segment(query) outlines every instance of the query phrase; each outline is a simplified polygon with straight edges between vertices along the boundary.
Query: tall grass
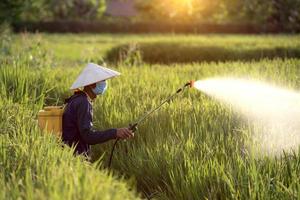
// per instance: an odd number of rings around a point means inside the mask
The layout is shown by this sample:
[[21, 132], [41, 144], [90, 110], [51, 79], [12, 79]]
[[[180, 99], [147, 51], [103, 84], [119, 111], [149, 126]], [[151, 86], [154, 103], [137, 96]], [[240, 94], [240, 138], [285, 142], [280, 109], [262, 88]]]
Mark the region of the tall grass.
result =
[[[7, 57], [0, 67], [1, 87], [0, 114], [1, 164], [0, 186], [2, 198], [71, 199], [131, 199], [136, 198], [132, 182], [136, 182], [136, 188], [147, 197], [154, 197], [160, 199], [300, 199], [300, 152], [296, 150], [292, 153], [283, 153], [275, 157], [257, 156], [252, 149], [256, 147], [251, 137], [257, 125], [251, 123], [229, 106], [221, 103], [193, 89], [187, 91], [141, 124], [135, 138], [118, 144], [113, 162], [112, 171], [120, 176], [124, 175], [129, 182], [129, 186], [124, 184], [124, 180], [118, 180], [105, 170], [112, 142], [93, 147], [93, 165], [87, 163], [80, 157], [73, 157], [70, 149], [60, 147], [61, 143], [51, 136], [43, 134], [36, 128], [35, 113], [44, 105], [60, 104], [65, 96], [70, 95], [68, 88], [82, 68], [84, 62], [91, 60], [97, 62], [99, 58], [104, 56], [106, 51], [117, 45], [135, 40], [152, 42], [165, 40], [170, 41], [177, 40], [210, 44], [217, 43], [222, 46], [238, 44], [251, 49], [251, 45], [275, 47], [279, 44], [294, 47], [298, 45], [298, 36], [278, 36], [274, 37], [264, 36], [199, 36], [131, 36], [119, 35], [115, 41], [116, 36], [104, 35], [99, 36], [89, 35], [72, 36], [68, 35], [42, 35], [40, 44], [29, 51], [34, 59], [27, 55], [21, 59]], [[144, 64], [132, 66], [122, 62], [116, 67], [123, 75], [109, 81], [109, 89], [105, 95], [98, 98], [94, 104], [94, 125], [99, 129], [127, 126], [170, 94], [187, 81], [219, 76], [227, 76], [243, 78], [254, 78], [292, 89], [300, 89], [300, 59], [263, 59], [259, 61], [241, 62], [230, 62], [159, 65]], [[41, 56], [50, 47], [58, 50], [52, 57], [56, 62], [52, 63], [48, 56]], [[14, 36], [17, 41], [14, 48], [21, 50], [26, 46], [20, 36]], [[87, 49], [95, 49], [95, 54], [79, 53]], [[36, 36], [30, 35], [24, 39], [33, 42]], [[61, 42], [54, 47], [55, 40]], [[97, 169], [99, 162], [101, 167]]]
[[[42, 36], [44, 47], [49, 52], [58, 60], [62, 60], [67, 63], [64, 67], [68, 67], [75, 62], [82, 64], [89, 60], [96, 62], [102, 62], [105, 57], [109, 57], [109, 52], [114, 50], [119, 50], [119, 46], [125, 45], [141, 47], [141, 53], [145, 48], [145, 58], [149, 63], [150, 59], [155, 58], [152, 62], [161, 63], [168, 61], [174, 63], [171, 59], [184, 60], [190, 61], [187, 58], [193, 58], [192, 62], [209, 60], [208, 58], [213, 61], [221, 61], [227, 58], [231, 59], [235, 55], [235, 60], [238, 60], [238, 55], [244, 56], [247, 52], [251, 57], [251, 51], [258, 58], [264, 58], [262, 49], [268, 52], [291, 52], [291, 55], [299, 55], [300, 35], [246, 35], [216, 34], [198, 35], [192, 34], [188, 35], [180, 34], [143, 34], [139, 35], [129, 34], [97, 34], [81, 34], [77, 35], [71, 34], [41, 34], [37, 36], [28, 34], [29, 39], [34, 39]], [[115, 51], [116, 53], [112, 55], [112, 60], [118, 59], [119, 53]], [[19, 41], [15, 46], [21, 50]], [[201, 51], [204, 55], [199, 54], [196, 50]], [[23, 40], [17, 36], [15, 40]], [[205, 49], [205, 47], [210, 47], [210, 49]], [[199, 58], [193, 55], [201, 56]], [[169, 61], [165, 59], [170, 58]], [[227, 54], [234, 53], [233, 55]], [[209, 55], [210, 57], [204, 56]]]
[[227, 46], [222, 46], [218, 44], [208, 45], [207, 44], [195, 43], [191, 41], [183, 43], [182, 41], [173, 41], [171, 42], [160, 41], [152, 43], [143, 42], [136, 44], [131, 44], [121, 45], [113, 48], [107, 53], [106, 58], [109, 61], [114, 63], [125, 62], [136, 57], [140, 60], [147, 63], [156, 64], [188, 63], [199, 62], [210, 62], [239, 61], [237, 60], [245, 61], [258, 60], [266, 58], [272, 59], [275, 58], [300, 58], [300, 46], [295, 47], [282, 45], [274, 46], [265, 46], [267, 47], [257, 46], [248, 48], [243, 45], [238, 47], [231, 44]]
[[[148, 119], [145, 123], [141, 124], [134, 140], [121, 143], [117, 148], [113, 165], [114, 169], [130, 177], [134, 176], [137, 180], [139, 189], [150, 196], [153, 195], [159, 198], [168, 199], [286, 199], [299, 198], [299, 188], [300, 160], [299, 151], [295, 150], [293, 154], [281, 154], [276, 157], [258, 156], [251, 150], [257, 147], [252, 142], [251, 136], [258, 125], [253, 124], [229, 107], [195, 90], [191, 89]], [[120, 67], [123, 76], [111, 81], [108, 93], [104, 96], [99, 98], [95, 104], [95, 113], [96, 125], [102, 129], [114, 126], [126, 126], [129, 122], [133, 122], [147, 110], [153, 107], [183, 84], [190, 79], [204, 79], [209, 77], [224, 76], [259, 79], [288, 88], [299, 89], [300, 60], [295, 59], [285, 60], [278, 59], [274, 60], [263, 60], [259, 62], [237, 62], [165, 66], [161, 65], [137, 67]], [[106, 151], [105, 161], [111, 146], [107, 144], [96, 147], [94, 151], [101, 155]]]
[[[62, 69], [51, 68], [51, 63], [37, 60], [33, 61], [32, 55], [34, 50], [22, 53], [17, 56], [13, 55], [9, 57], [2, 57], [0, 71], [0, 82], [1, 86], [0, 91], [1, 96], [0, 103], [0, 185], [0, 199], [137, 199], [138, 197], [133, 188], [120, 179], [119, 180], [106, 170], [99, 170], [100, 163], [91, 164], [87, 162], [80, 156], [74, 157], [72, 149], [66, 147], [62, 148], [62, 143], [55, 136], [41, 132], [37, 126], [36, 114], [42, 107], [45, 103], [54, 104], [60, 101], [57, 97], [61, 97], [62, 91], [66, 92], [66, 86], [62, 83], [68, 79], [66, 75], [62, 73]], [[58, 85], [60, 78], [62, 79]]]

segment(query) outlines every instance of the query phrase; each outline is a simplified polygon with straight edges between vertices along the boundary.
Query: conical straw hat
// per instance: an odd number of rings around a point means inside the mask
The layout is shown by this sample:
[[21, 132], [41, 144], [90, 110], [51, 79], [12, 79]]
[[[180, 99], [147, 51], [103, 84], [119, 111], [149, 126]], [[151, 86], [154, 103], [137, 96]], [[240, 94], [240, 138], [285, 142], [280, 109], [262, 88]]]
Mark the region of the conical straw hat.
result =
[[116, 71], [103, 67], [93, 63], [88, 63], [86, 66], [77, 78], [75, 82], [72, 85], [70, 89], [73, 90], [101, 81], [109, 79], [120, 75], [120, 73]]

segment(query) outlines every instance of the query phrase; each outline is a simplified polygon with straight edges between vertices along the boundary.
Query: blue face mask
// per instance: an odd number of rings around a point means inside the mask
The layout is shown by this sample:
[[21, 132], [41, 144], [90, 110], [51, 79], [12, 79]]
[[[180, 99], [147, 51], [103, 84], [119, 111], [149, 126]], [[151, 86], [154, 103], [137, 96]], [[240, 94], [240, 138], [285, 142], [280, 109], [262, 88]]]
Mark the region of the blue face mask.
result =
[[107, 84], [106, 81], [100, 81], [102, 82], [98, 82], [96, 83], [96, 87], [92, 89], [92, 90], [95, 95], [104, 94], [107, 88]]

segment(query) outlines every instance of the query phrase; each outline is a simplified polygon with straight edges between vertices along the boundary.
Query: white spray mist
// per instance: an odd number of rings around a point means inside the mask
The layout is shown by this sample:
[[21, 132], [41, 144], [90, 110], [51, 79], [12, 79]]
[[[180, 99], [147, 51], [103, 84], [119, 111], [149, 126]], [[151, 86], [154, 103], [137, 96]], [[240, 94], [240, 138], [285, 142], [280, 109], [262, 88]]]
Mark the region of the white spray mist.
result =
[[263, 126], [264, 131], [262, 136], [257, 134], [253, 135], [258, 141], [260, 146], [259, 149], [268, 154], [277, 154], [283, 152], [283, 151], [298, 150], [300, 143], [300, 93], [272, 86], [264, 83], [239, 79], [207, 79], [209, 80], [196, 81], [194, 85], [197, 89], [221, 101], [231, 104], [233, 108], [255, 121], [259, 121]]

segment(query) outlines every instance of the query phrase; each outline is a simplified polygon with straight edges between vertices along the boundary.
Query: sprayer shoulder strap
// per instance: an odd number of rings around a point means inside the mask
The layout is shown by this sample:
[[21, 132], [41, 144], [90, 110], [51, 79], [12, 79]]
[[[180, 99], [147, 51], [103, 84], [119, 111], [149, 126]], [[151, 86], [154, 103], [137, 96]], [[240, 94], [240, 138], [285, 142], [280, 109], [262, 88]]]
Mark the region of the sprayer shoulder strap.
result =
[[64, 112], [65, 110], [65, 109], [69, 103], [71, 103], [73, 100], [82, 95], [86, 93], [82, 92], [76, 92], [76, 93], [69, 97], [70, 98], [65, 99], [63, 106], [62, 105]]

